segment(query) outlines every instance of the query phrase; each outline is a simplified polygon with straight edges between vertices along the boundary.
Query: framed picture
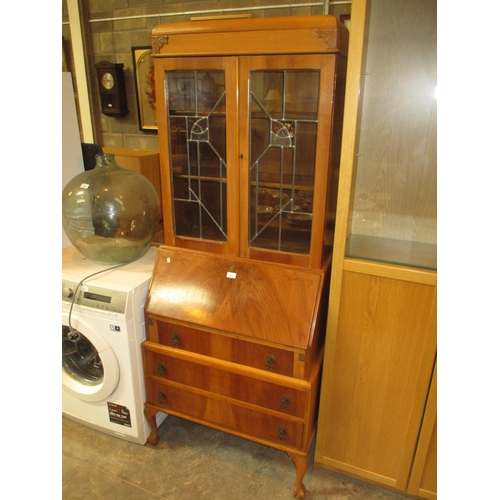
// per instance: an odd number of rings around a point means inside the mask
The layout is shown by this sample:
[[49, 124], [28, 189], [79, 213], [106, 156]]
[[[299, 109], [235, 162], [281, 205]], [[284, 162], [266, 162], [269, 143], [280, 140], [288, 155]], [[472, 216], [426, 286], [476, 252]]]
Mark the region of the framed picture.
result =
[[140, 130], [157, 130], [156, 105], [156, 92], [152, 54], [152, 47], [132, 47], [132, 51], [134, 68], [134, 78], [136, 90], [139, 126]]
[[351, 15], [349, 14], [342, 14], [339, 16], [339, 20], [345, 25], [347, 29], [350, 29], [350, 21]]

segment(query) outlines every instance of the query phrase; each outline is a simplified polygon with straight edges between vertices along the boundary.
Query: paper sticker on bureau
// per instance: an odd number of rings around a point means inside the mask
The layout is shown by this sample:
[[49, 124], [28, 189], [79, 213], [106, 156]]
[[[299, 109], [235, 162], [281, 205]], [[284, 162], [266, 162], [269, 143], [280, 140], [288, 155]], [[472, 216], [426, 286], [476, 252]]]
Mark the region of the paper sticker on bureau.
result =
[[108, 409], [110, 422], [111, 422], [129, 427], [131, 427], [131, 423], [130, 412], [127, 407], [112, 403], [108, 402]]

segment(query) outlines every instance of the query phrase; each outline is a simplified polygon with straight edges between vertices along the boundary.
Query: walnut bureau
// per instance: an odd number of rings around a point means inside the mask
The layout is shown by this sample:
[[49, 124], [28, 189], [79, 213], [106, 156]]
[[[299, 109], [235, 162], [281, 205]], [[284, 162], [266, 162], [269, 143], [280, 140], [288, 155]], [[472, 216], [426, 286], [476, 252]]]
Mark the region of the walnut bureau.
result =
[[228, 256], [211, 255], [198, 251], [159, 246], [146, 310], [147, 337], [143, 344], [143, 352], [147, 397], [145, 413], [152, 430], [147, 443], [155, 445], [159, 439], [155, 416], [160, 411], [164, 412], [285, 451], [296, 465], [297, 473], [294, 495], [302, 499], [305, 494], [303, 479], [307, 469], [315, 427], [325, 318], [324, 303], [324, 271], [301, 268]]

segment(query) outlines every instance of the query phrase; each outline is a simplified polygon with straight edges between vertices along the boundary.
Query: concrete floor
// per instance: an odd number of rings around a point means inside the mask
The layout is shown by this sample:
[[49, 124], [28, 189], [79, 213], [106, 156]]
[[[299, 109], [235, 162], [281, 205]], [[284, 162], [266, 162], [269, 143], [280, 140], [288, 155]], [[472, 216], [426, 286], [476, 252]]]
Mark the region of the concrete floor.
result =
[[[62, 500], [97, 500], [198, 500], [202, 499], [229, 500], [293, 500], [293, 489], [295, 478], [295, 466], [286, 453], [173, 417], [169, 415], [160, 427], [160, 442], [156, 447], [133, 444], [98, 432], [63, 417], [62, 426]], [[305, 500], [408, 500], [409, 497], [342, 476], [320, 468], [315, 471], [311, 463], [304, 480], [307, 491]]]

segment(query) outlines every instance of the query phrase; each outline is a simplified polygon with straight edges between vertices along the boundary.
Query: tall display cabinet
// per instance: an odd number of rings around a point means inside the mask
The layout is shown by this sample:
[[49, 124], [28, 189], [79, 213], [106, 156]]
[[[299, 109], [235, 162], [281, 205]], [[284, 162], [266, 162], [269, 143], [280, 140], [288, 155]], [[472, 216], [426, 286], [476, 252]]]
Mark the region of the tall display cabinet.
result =
[[348, 30], [331, 15], [279, 18], [205, 20], [156, 26], [152, 36], [164, 217], [164, 244], [159, 248], [145, 312], [147, 335], [143, 348], [147, 396], [145, 412], [152, 429], [148, 442], [154, 445], [159, 439], [155, 415], [162, 411], [282, 450], [296, 463], [297, 475], [293, 495], [302, 499], [306, 491], [303, 482], [315, 433], [326, 318], [328, 285], [335, 225], [348, 37]]
[[354, 0], [352, 4], [349, 56], [336, 229], [315, 460], [316, 465], [421, 498], [437, 498], [436, 461], [437, 437], [436, 308], [437, 263], [436, 256], [436, 0]]

